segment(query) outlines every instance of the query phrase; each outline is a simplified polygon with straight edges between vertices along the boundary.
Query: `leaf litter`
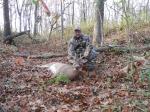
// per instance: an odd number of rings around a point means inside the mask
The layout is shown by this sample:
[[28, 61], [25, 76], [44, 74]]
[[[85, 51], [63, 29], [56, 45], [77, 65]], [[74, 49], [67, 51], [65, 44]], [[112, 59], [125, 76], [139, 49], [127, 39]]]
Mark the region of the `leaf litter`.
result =
[[[0, 54], [0, 110], [10, 112], [14, 111], [15, 112], [130, 112], [134, 111], [141, 112], [141, 111], [146, 112], [150, 111], [150, 85], [146, 82], [142, 82], [134, 84], [132, 80], [128, 80], [126, 75], [122, 75], [119, 70], [126, 64], [127, 60], [126, 56], [121, 55], [117, 55], [114, 53], [106, 52], [99, 54], [98, 59], [100, 62], [99, 69], [97, 77], [93, 78], [86, 77], [82, 79], [75, 81], [70, 82], [64, 85], [62, 84], [46, 84], [47, 81], [51, 79], [51, 73], [45, 69], [41, 69], [36, 67], [36, 65], [49, 63], [52, 62], [62, 62], [67, 63], [67, 56], [62, 57], [47, 59], [31, 59], [19, 57], [15, 57], [12, 52], [7, 51]], [[24, 50], [34, 54], [38, 52], [39, 48], [37, 43], [37, 45], [32, 45], [35, 47], [24, 46]], [[45, 47], [43, 44], [39, 51], [53, 51], [53, 48], [50, 49]]]

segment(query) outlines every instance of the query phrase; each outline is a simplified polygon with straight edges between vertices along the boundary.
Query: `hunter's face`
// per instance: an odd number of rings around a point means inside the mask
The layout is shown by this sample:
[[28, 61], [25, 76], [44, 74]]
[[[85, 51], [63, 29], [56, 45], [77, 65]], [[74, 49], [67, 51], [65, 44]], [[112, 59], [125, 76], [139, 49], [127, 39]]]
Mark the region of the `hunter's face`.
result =
[[82, 36], [81, 35], [81, 31], [77, 30], [75, 32], [75, 36], [78, 37]]

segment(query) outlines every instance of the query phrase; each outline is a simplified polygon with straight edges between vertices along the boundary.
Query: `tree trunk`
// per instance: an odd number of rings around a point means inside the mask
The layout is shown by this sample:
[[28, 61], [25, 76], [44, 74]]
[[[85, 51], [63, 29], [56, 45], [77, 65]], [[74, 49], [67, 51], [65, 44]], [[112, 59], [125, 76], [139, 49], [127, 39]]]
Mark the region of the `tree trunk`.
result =
[[97, 46], [102, 46], [103, 42], [103, 27], [104, 13], [104, 1], [106, 0], [96, 0], [95, 15], [95, 19], [96, 21], [94, 27], [93, 40], [93, 44], [95, 44]]
[[81, 17], [80, 20], [81, 22], [85, 22], [86, 24], [87, 16], [87, 11], [86, 7], [87, 3], [86, 5], [86, 0], [82, 0], [80, 4], [81, 4], [81, 8], [80, 11], [81, 9], [80, 13], [81, 11], [80, 16]]
[[[8, 37], [6, 36], [10, 36], [11, 34], [10, 22], [9, 15], [9, 1], [7, 0], [3, 0], [3, 9], [4, 23], [4, 39]], [[12, 42], [12, 40], [10, 40], [6, 43], [11, 44]]]
[[86, 0], [83, 0], [83, 5], [82, 3], [83, 7], [82, 5], [83, 10], [82, 8], [83, 12], [83, 20], [85, 23], [87, 19], [87, 15], [86, 11], [87, 13], [86, 4]]
[[[12, 17], [13, 17], [12, 6], [9, 6], [9, 16]], [[10, 18], [10, 29], [12, 29], [12, 24], [13, 20], [14, 19]]]
[[35, 7], [34, 18], [35, 22], [34, 23], [34, 35], [36, 38], [37, 32], [37, 23], [38, 11], [38, 3], [36, 3]]
[[63, 4], [63, 0], [61, 0], [61, 36], [63, 40], [64, 34], [64, 18], [62, 17], [64, 17]]
[[150, 21], [148, 20], [149, 14], [149, 0], [147, 0], [146, 7], [146, 22]]
[[32, 12], [31, 14], [32, 10], [32, 4], [29, 9], [29, 13], [28, 17], [29, 15], [27, 22], [28, 20], [28, 27], [30, 31], [31, 29], [31, 18]]
[[72, 25], [74, 25], [74, 20], [75, 8], [75, 2], [73, 0], [72, 7]]
[[22, 14], [20, 12], [19, 17], [19, 23], [20, 21], [19, 25], [20, 23], [19, 27], [19, 30], [21, 33], [22, 29]]
[[19, 5], [18, 0], [16, 0], [16, 6], [19, 17], [19, 29], [21, 33], [22, 29], [22, 15], [23, 7], [25, 3], [25, 0], [22, 1], [22, 4], [20, 9], [19, 10]]

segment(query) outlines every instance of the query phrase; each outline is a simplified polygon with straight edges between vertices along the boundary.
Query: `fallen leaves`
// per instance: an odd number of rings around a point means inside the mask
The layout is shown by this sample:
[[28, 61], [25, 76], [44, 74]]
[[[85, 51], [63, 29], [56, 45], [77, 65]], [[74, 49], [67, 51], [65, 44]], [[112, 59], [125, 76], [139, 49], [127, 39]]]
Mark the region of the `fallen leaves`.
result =
[[123, 97], [128, 97], [129, 96], [129, 92], [128, 91], [120, 90], [119, 92], [118, 90], [118, 94], [117, 92], [118, 96]]
[[104, 105], [109, 105], [113, 103], [113, 99], [109, 98], [107, 99], [102, 102], [100, 103]]
[[133, 109], [129, 106], [125, 106], [122, 108], [122, 112], [131, 112], [132, 110]]
[[[54, 59], [31, 59], [33, 58], [28, 59], [20, 57], [15, 57], [9, 53], [6, 55], [4, 52], [3, 56], [0, 55], [0, 88], [0, 105], [5, 109], [14, 111], [27, 112], [31, 111], [40, 112], [44, 111], [45, 112], [102, 112], [132, 112], [135, 107], [133, 106], [144, 106], [140, 109], [146, 108], [147, 110], [150, 106], [149, 99], [149, 93], [148, 88], [149, 84], [146, 82], [139, 83], [135, 86], [132, 81], [125, 80], [126, 76], [121, 74], [119, 70], [123, 67], [123, 65], [125, 58], [121, 56], [117, 56], [113, 54], [109, 53], [103, 53], [103, 58], [100, 59], [104, 61], [99, 68], [99, 74], [96, 78], [92, 78], [86, 77], [77, 81], [74, 81], [68, 84], [64, 85], [47, 84], [46, 82], [51, 79], [51, 75], [48, 71], [43, 69], [37, 68], [34, 66], [52, 62], [60, 62], [67, 63], [67, 57], [61, 57]], [[37, 47], [33, 44], [34, 48], [30, 46], [30, 48], [26, 47], [28, 50], [32, 50], [33, 54], [43, 50], [48, 51], [47, 47], [42, 46], [41, 48]], [[138, 99], [144, 102], [141, 103], [133, 102]], [[8, 58], [4, 58], [5, 54]], [[138, 91], [139, 88], [141, 88], [141, 91]], [[140, 65], [140, 63], [137, 64]]]

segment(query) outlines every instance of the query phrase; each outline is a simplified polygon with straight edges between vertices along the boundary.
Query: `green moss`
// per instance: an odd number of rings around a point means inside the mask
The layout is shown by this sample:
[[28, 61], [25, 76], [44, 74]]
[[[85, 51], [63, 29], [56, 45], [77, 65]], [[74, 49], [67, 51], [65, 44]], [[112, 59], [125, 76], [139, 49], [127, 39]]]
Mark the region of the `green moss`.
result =
[[67, 84], [71, 81], [70, 80], [67, 75], [63, 74], [56, 74], [58, 75], [54, 78], [49, 80], [48, 83], [53, 84]]

